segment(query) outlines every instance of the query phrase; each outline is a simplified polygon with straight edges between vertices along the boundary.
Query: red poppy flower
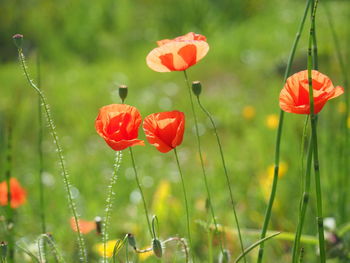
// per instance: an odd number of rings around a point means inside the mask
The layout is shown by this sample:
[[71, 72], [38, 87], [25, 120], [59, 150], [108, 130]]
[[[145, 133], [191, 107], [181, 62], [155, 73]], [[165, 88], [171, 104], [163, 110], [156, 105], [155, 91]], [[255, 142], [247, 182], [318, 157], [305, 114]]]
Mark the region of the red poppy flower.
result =
[[160, 152], [164, 153], [168, 152], [176, 147], [182, 143], [184, 131], [185, 122], [185, 118], [184, 113], [177, 111], [172, 111], [168, 112], [164, 112], [156, 113], [150, 115], [145, 118], [143, 123], [143, 127], [146, 137], [150, 144], [154, 145]]
[[[299, 114], [310, 114], [309, 91], [308, 75], [308, 71], [304, 70], [295, 74], [288, 78], [284, 87], [280, 93], [279, 102], [281, 109], [287, 112]], [[334, 87], [329, 77], [313, 69], [312, 74], [312, 80], [314, 103], [314, 113], [316, 114], [320, 112], [328, 100], [339, 96], [344, 93], [344, 89], [340, 86]]]
[[157, 41], [158, 47], [152, 50], [148, 55], [146, 59], [147, 65], [153, 70], [159, 72], [182, 71], [194, 65], [204, 57], [207, 53], [209, 49], [209, 45], [206, 41], [206, 37], [202, 35], [191, 32], [189, 33], [171, 40], [167, 39]]
[[[16, 178], [11, 178], [10, 181], [11, 202], [11, 208], [16, 208], [20, 206], [26, 202], [26, 198], [27, 194], [25, 189], [23, 188], [22, 187]], [[8, 190], [7, 183], [8, 182], [4, 181], [0, 183], [0, 205], [5, 207], [8, 203]]]
[[[94, 221], [88, 221], [80, 219], [79, 221], [78, 219], [78, 223], [80, 231], [82, 234], [86, 234], [90, 232], [95, 229], [96, 229], [96, 222]], [[73, 216], [70, 220], [70, 225], [72, 229], [76, 232], [77, 232], [77, 229], [74, 217]]]
[[113, 150], [119, 151], [135, 145], [144, 145], [144, 141], [137, 139], [138, 135], [138, 130], [141, 123], [141, 115], [135, 107], [129, 105], [123, 104], [111, 104], [101, 108], [95, 122], [95, 127], [97, 132], [106, 142]]

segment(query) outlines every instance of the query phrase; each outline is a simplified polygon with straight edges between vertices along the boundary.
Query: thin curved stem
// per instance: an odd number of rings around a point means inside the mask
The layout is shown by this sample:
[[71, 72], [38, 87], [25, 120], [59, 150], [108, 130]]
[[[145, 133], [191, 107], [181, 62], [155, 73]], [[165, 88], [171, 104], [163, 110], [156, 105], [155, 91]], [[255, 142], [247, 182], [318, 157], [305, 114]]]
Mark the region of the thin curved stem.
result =
[[[184, 72], [185, 79], [188, 89], [191, 105], [192, 112], [195, 123], [195, 127], [197, 142], [198, 152], [200, 160], [202, 171], [202, 173], [208, 198], [209, 205], [212, 216], [213, 221], [215, 226], [215, 230], [216, 234], [219, 234], [217, 221], [216, 218], [212, 203], [210, 191], [204, 164], [201, 147], [201, 143], [199, 133], [198, 122], [196, 113], [194, 107], [191, 88], [188, 77], [186, 71], [182, 71]], [[220, 235], [219, 240], [221, 253], [224, 253], [221, 236]]]
[[[188, 238], [190, 246], [191, 249], [193, 250], [191, 233], [190, 228], [190, 222], [189, 207], [188, 202], [186, 189], [183, 175], [179, 160], [176, 148], [174, 148], [174, 153], [176, 161], [180, 176], [181, 180], [184, 197], [186, 212], [186, 222], [187, 226]], [[193, 262], [195, 262], [194, 254], [193, 251], [191, 253]]]
[[117, 151], [115, 157], [114, 167], [113, 174], [110, 179], [110, 182], [107, 189], [108, 191], [106, 200], [105, 213], [105, 217], [103, 221], [102, 242], [103, 240], [103, 262], [107, 262], [107, 256], [106, 258], [107, 251], [108, 229], [110, 221], [111, 213], [115, 194], [113, 190], [113, 186], [114, 186], [116, 182], [118, 177], [118, 173], [120, 165], [122, 158], [122, 151]]
[[151, 238], [155, 238], [153, 235], [153, 234], [149, 218], [149, 215], [146, 202], [145, 199], [141, 184], [140, 183], [136, 167], [133, 152], [131, 147], [129, 147], [130, 154], [134, 171], [136, 182], [140, 192], [143, 203], [145, 214], [147, 221], [148, 227], [151, 237]]
[[[279, 169], [280, 149], [280, 145], [282, 133], [284, 117], [284, 111], [280, 110], [279, 122], [276, 139], [275, 157], [274, 166], [274, 173], [272, 187], [268, 204], [266, 211], [263, 225], [260, 238], [261, 239], [265, 238], [268, 226], [270, 221], [272, 209], [277, 189], [278, 177]], [[287, 65], [285, 72], [284, 79], [284, 83], [285, 83], [290, 74], [291, 70], [292, 63], [294, 59], [295, 54], [304, 26], [311, 0], [307, 0], [307, 1], [303, 16], [300, 23], [288, 60]], [[260, 244], [259, 252], [257, 262], [260, 263], [262, 262], [264, 250], [264, 243]]]
[[79, 226], [78, 219], [78, 215], [76, 210], [76, 206], [73, 199], [71, 191], [71, 186], [69, 181], [69, 177], [64, 160], [62, 149], [59, 140], [58, 136], [56, 132], [55, 126], [46, 98], [42, 92], [34, 83], [30, 78], [29, 74], [26, 67], [24, 55], [22, 49], [18, 49], [19, 59], [23, 70], [27, 80], [31, 87], [36, 91], [42, 102], [47, 119], [48, 123], [54, 142], [58, 156], [62, 172], [62, 176], [68, 199], [68, 202], [75, 221], [75, 226], [77, 230], [78, 242], [79, 246], [80, 260], [83, 262], [88, 262], [87, 257], [84, 240]]
[[[241, 234], [239, 222], [237, 214], [235, 207], [235, 203], [234, 201], [233, 194], [226, 164], [223, 151], [221, 142], [217, 130], [216, 125], [211, 115], [202, 104], [200, 100], [199, 96], [197, 96], [197, 100], [198, 104], [210, 121], [212, 125], [219, 149], [225, 176], [226, 180], [227, 186], [229, 190], [230, 199], [233, 212], [235, 221], [237, 228], [238, 232], [238, 236], [242, 252], [243, 254], [244, 250], [244, 246], [242, 236]], [[244, 253], [243, 256], [244, 262], [246, 262], [246, 259]]]

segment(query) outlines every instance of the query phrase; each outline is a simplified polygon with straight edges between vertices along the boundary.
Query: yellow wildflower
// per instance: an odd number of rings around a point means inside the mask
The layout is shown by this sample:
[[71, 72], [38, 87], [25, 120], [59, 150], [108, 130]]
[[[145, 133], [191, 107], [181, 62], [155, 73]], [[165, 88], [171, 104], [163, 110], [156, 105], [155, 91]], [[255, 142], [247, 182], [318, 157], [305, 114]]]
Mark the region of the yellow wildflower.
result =
[[342, 114], [346, 112], [346, 106], [345, 102], [341, 101], [340, 101], [337, 106], [337, 108], [338, 112]]
[[277, 128], [279, 123], [279, 119], [277, 115], [275, 114], [271, 114], [266, 117], [266, 125], [269, 129], [273, 130]]
[[[109, 240], [111, 241], [107, 241], [106, 246], [106, 256], [107, 258], [111, 258], [113, 255], [114, 248], [117, 242], [119, 241], [121, 246], [121, 244], [120, 240]], [[103, 243], [99, 243], [95, 245], [95, 249], [100, 256], [103, 257], [104, 255], [104, 245]]]
[[245, 106], [243, 109], [242, 114], [244, 118], [244, 119], [249, 120], [253, 119], [255, 117], [256, 113], [256, 111], [254, 107], [249, 105], [250, 106]]

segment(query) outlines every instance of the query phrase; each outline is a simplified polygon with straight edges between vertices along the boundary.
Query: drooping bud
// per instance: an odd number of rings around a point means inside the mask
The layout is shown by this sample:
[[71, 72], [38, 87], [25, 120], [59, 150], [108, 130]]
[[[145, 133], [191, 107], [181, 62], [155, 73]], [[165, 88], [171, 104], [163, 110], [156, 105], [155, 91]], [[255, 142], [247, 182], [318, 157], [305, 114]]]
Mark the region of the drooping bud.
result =
[[100, 216], [96, 216], [95, 219], [96, 227], [96, 231], [99, 236], [102, 232], [102, 218]]
[[128, 242], [131, 247], [133, 247], [133, 249], [136, 249], [136, 240], [133, 234], [129, 233], [127, 235]]
[[152, 248], [155, 255], [159, 258], [161, 258], [163, 254], [163, 250], [161, 242], [156, 238], [155, 237], [152, 241]]
[[202, 88], [201, 83], [200, 81], [193, 81], [192, 84], [192, 90], [194, 94], [198, 97], [201, 93]]
[[121, 98], [122, 102], [123, 104], [128, 94], [128, 87], [125, 85], [120, 85], [119, 88], [119, 97]]
[[22, 47], [23, 37], [24, 36], [20, 34], [16, 34], [12, 36], [14, 43], [18, 49], [21, 49]]
[[223, 253], [220, 253], [219, 258], [219, 263], [229, 263], [230, 261], [230, 253], [226, 248], [225, 250], [224, 248]]
[[1, 241], [0, 244], [0, 258], [4, 260], [6, 258], [7, 254], [7, 247], [8, 247], [7, 243], [6, 243], [3, 241]]

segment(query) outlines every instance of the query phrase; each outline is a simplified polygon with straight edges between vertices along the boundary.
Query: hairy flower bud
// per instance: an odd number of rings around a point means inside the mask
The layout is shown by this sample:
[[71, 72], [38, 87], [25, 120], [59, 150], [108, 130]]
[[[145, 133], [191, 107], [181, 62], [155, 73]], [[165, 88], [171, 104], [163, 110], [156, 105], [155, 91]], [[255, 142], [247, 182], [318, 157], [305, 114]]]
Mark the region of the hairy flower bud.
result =
[[163, 254], [163, 251], [161, 242], [157, 239], [156, 238], [152, 240], [152, 248], [155, 255], [159, 258], [161, 258]]
[[127, 235], [128, 242], [131, 247], [133, 247], [133, 249], [136, 249], [136, 240], [133, 234], [129, 233]]

